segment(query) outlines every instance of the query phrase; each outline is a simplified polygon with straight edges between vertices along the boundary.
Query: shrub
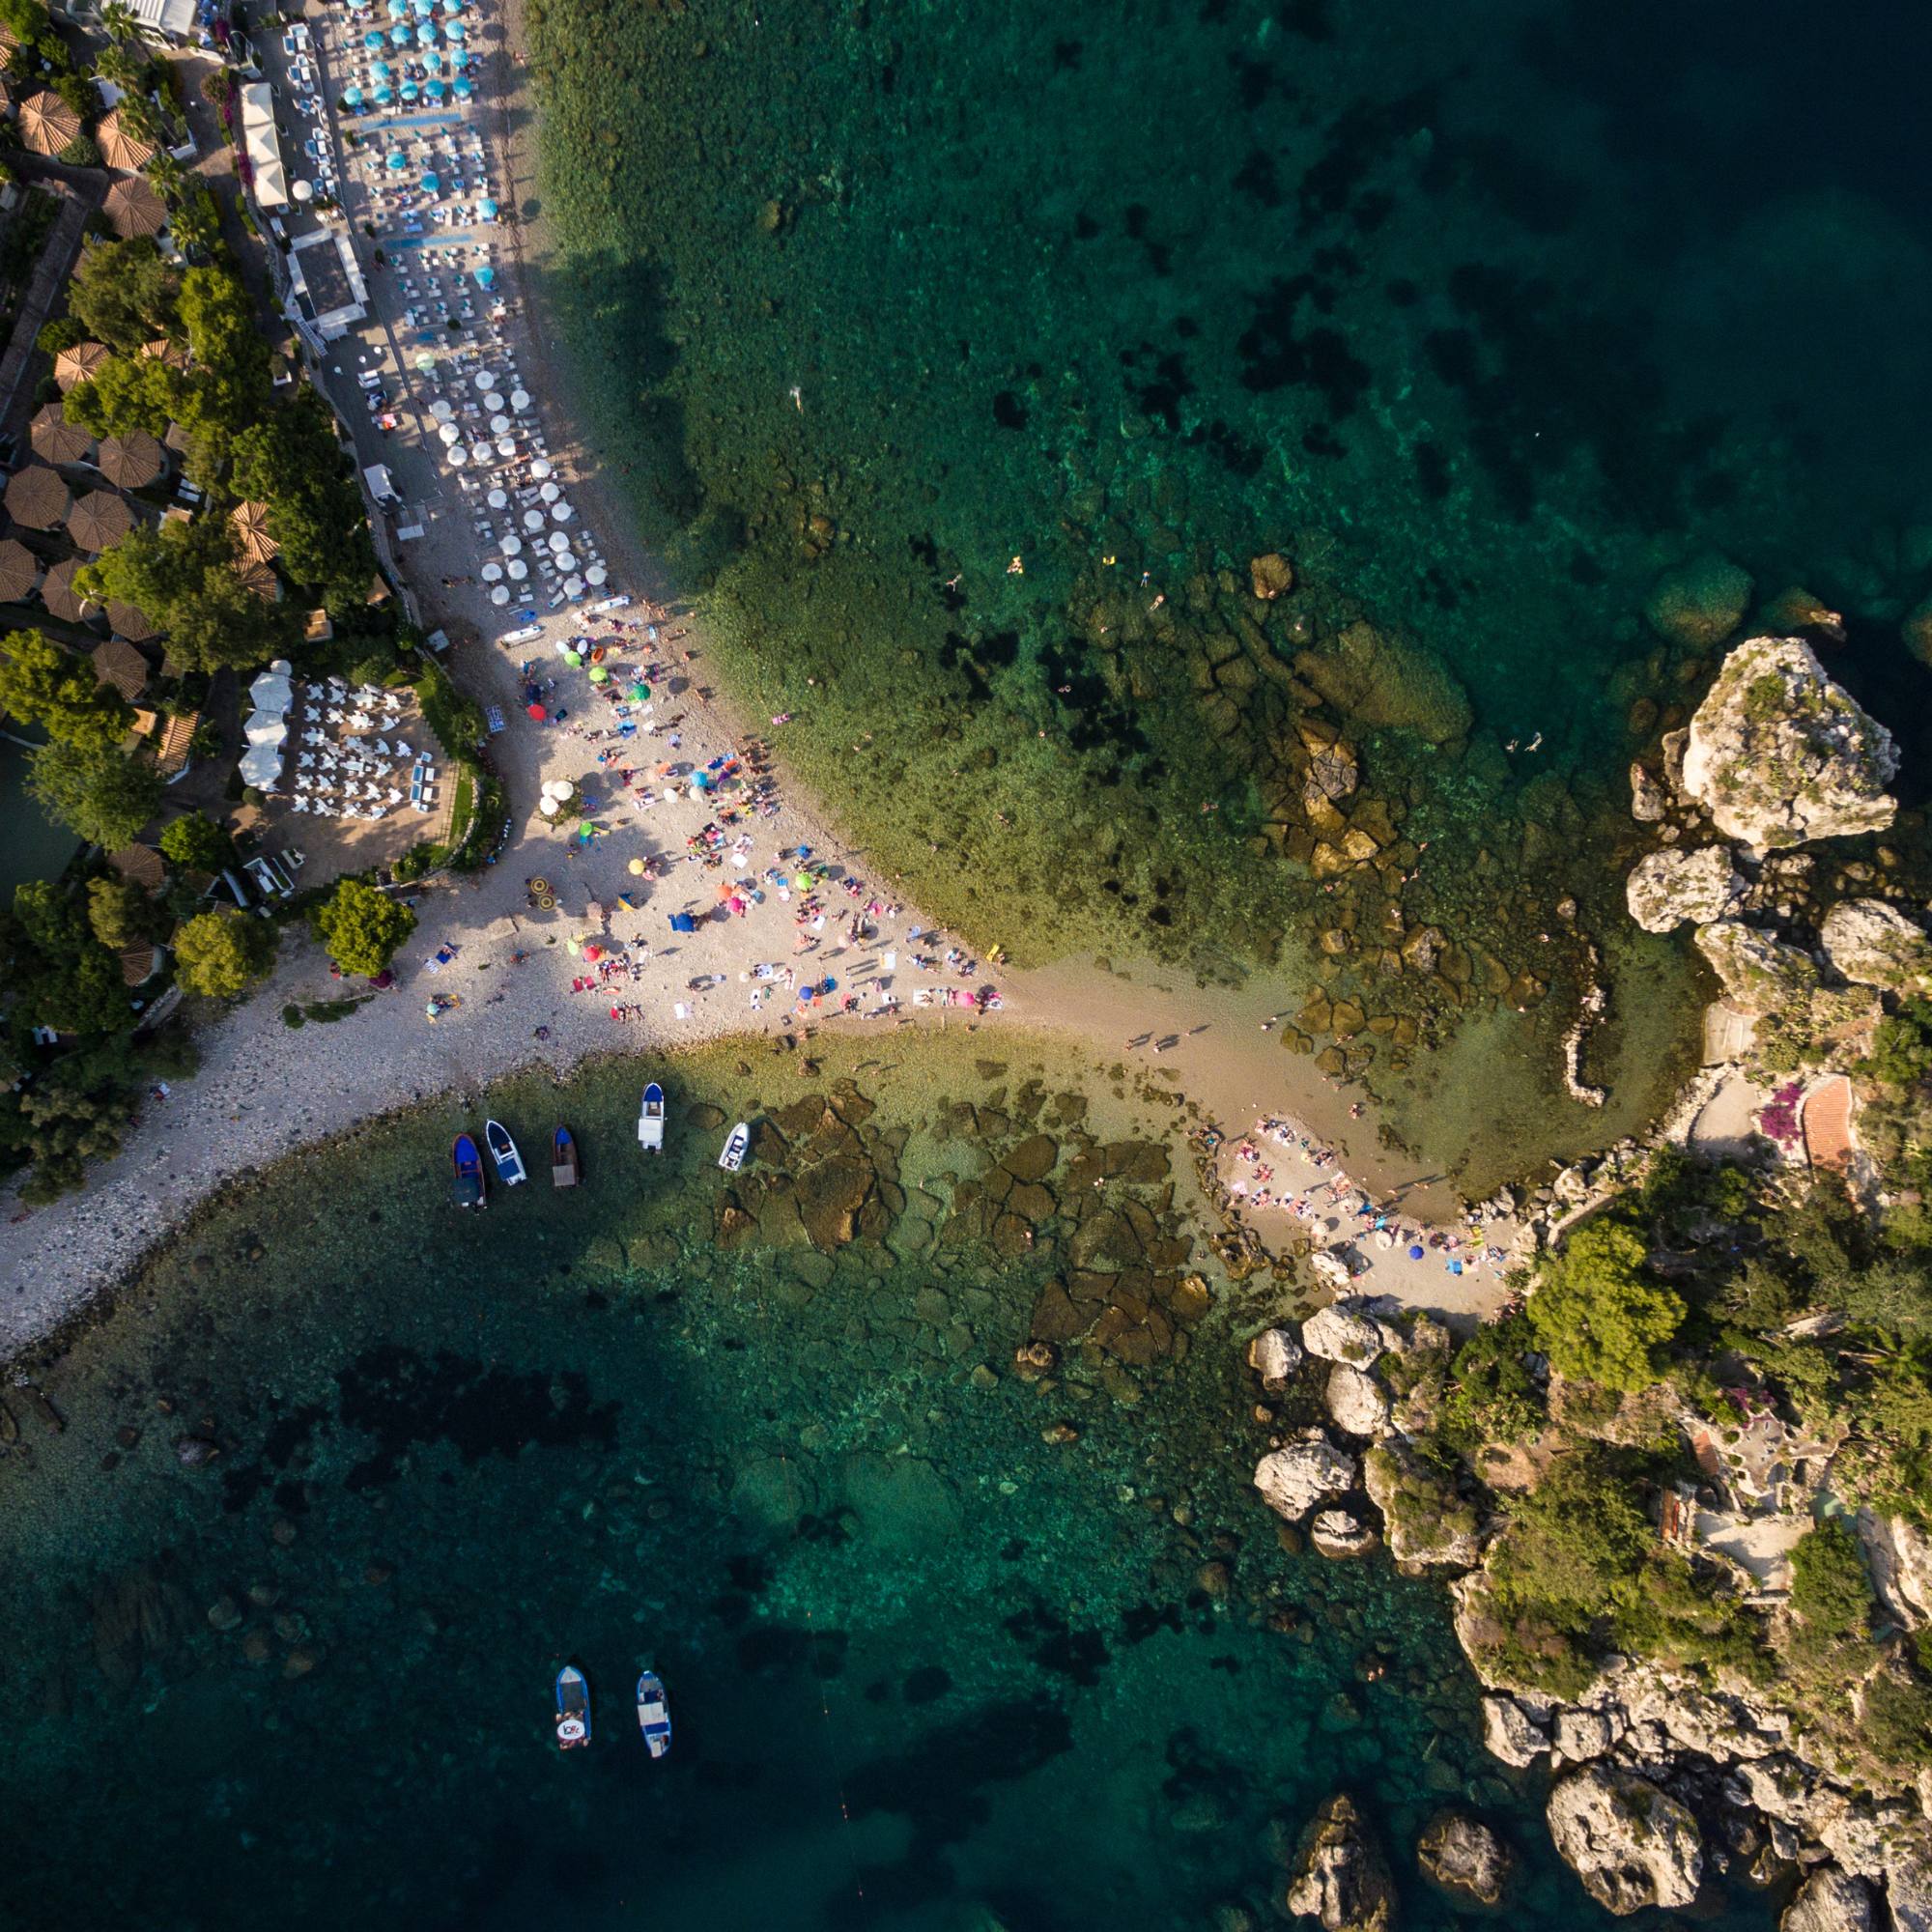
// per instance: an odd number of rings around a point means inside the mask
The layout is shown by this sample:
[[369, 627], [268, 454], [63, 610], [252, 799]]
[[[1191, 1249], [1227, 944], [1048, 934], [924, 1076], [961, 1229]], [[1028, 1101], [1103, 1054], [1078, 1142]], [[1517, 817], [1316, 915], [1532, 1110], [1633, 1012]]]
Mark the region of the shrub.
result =
[[219, 908], [194, 917], [178, 929], [174, 943], [178, 977], [185, 989], [210, 998], [235, 998], [267, 973], [272, 962], [276, 934], [272, 923], [250, 918], [232, 908]]
[[1792, 1551], [1791, 1607], [1811, 1634], [1821, 1637], [1863, 1636], [1868, 1630], [1872, 1592], [1861, 1544], [1853, 1530], [1836, 1520], [1820, 1522], [1800, 1540]]
[[1562, 1252], [1546, 1263], [1541, 1283], [1528, 1303], [1529, 1321], [1552, 1364], [1563, 1375], [1629, 1392], [1649, 1386], [1659, 1378], [1661, 1350], [1679, 1330], [1687, 1312], [1682, 1298], [1649, 1275], [1642, 1239], [1630, 1228], [1606, 1219], [1593, 1222], [1574, 1233]]

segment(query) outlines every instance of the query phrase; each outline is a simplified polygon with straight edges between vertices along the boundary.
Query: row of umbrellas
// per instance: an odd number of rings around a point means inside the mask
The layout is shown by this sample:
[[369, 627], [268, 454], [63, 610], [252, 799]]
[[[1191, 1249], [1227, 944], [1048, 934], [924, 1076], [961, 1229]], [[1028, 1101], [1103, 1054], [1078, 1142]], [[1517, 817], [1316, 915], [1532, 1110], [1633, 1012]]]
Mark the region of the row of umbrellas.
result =
[[64, 524], [76, 547], [95, 555], [118, 543], [133, 526], [133, 514], [126, 498], [109, 490], [91, 490], [76, 499], [65, 479], [45, 464], [29, 464], [10, 477], [3, 499], [9, 516], [23, 527], [50, 530]]
[[366, 95], [361, 87], [353, 85], [344, 90], [343, 100], [352, 110], [369, 104], [384, 108], [399, 102], [410, 106], [424, 99], [439, 102], [451, 96], [459, 101], [469, 101], [474, 96], [474, 86], [469, 79], [460, 75], [451, 84], [433, 76], [421, 84], [405, 80], [397, 90], [385, 82], [377, 85]]
[[440, 37], [450, 45], [460, 45], [466, 41], [466, 29], [460, 20], [451, 19], [438, 25], [426, 20], [412, 28], [406, 24], [397, 24], [385, 34], [381, 29], [371, 29], [363, 35], [363, 46], [372, 53], [388, 46], [398, 49], [413, 45], [427, 48], [435, 45]]
[[29, 429], [33, 451], [50, 465], [93, 465], [108, 482], [121, 489], [140, 489], [159, 479], [165, 468], [165, 456], [159, 440], [140, 431], [104, 439], [98, 445], [90, 432], [67, 419], [60, 404], [48, 403], [35, 415]]

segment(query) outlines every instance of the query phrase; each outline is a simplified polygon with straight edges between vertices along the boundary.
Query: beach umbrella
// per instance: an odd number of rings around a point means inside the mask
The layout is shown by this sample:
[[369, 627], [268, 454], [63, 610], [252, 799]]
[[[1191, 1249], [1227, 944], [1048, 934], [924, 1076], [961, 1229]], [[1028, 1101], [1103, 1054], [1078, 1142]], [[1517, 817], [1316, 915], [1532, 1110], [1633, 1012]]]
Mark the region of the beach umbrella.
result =
[[544, 526], [544, 518], [541, 512], [533, 509], [525, 512], [523, 518], [524, 528], [533, 531], [541, 530]]
[[389, 172], [400, 172], [406, 169], [408, 165], [407, 157], [399, 152], [395, 152], [388, 155], [385, 165]]
[[532, 475], [540, 479], [549, 477], [553, 472], [553, 467], [548, 459], [540, 457], [533, 460], [530, 467]]
[[574, 668], [581, 668], [583, 661], [581, 653], [573, 649], [565, 650], [564, 657], [566, 664]]
[[573, 575], [566, 579], [564, 585], [564, 592], [567, 598], [574, 600], [580, 599], [584, 593], [585, 585], [582, 577]]
[[436, 357], [432, 355], [425, 353], [417, 355], [414, 359], [414, 366], [419, 373], [429, 374], [436, 366]]
[[1411, 1261], [1422, 1261], [1425, 1257], [1425, 1248], [1420, 1244], [1411, 1244], [1407, 1250], [1407, 1258]]
[[437, 29], [433, 24], [425, 22], [416, 29], [415, 39], [418, 45], [426, 47], [434, 44], [437, 37]]
[[61, 403], [51, 402], [43, 407], [31, 420], [30, 439], [34, 453], [52, 464], [86, 462], [95, 450], [94, 438], [83, 428], [67, 420]]
[[457, 467], [465, 466], [470, 461], [469, 450], [459, 442], [448, 445], [446, 452], [447, 459], [452, 466]]
[[492, 446], [487, 440], [477, 440], [469, 445], [469, 453], [472, 459], [480, 464], [488, 462], [494, 453]]
[[567, 523], [573, 519], [575, 514], [574, 507], [567, 500], [557, 502], [552, 506], [551, 515], [557, 523]]
[[554, 553], [566, 551], [569, 547], [569, 540], [561, 531], [551, 533], [549, 540], [549, 548]]
[[426, 172], [419, 179], [419, 186], [424, 192], [434, 194], [440, 193], [441, 185], [439, 176], [433, 172]]
[[522, 582], [528, 577], [528, 565], [520, 558], [513, 558], [506, 567], [507, 574], [513, 581]]
[[97, 125], [94, 139], [107, 167], [118, 172], [130, 172], [146, 165], [154, 156], [154, 148], [134, 135], [123, 123], [119, 108], [104, 116]]
[[511, 427], [510, 419], [506, 416], [499, 413], [492, 417], [490, 426], [493, 435], [500, 437], [508, 432]]
[[457, 99], [467, 101], [471, 99], [474, 91], [471, 82], [460, 76], [454, 81], [454, 93]]
[[443, 65], [443, 55], [438, 51], [431, 51], [423, 56], [423, 66], [427, 71], [434, 74], [440, 72]]
[[567, 550], [553, 553], [556, 567], [566, 572], [575, 571], [577, 559], [573, 552]]
[[[547, 797], [540, 800], [539, 810], [547, 818], [555, 818], [560, 809], [556, 800]], [[566, 943], [573, 948], [577, 943], [573, 940]]]
[[514, 388], [509, 398], [509, 405], [512, 411], [520, 413], [529, 408], [531, 399], [527, 391], [521, 388]]
[[544, 483], [539, 493], [541, 500], [547, 504], [555, 502], [561, 496], [561, 486], [552, 481]]
[[399, 25], [389, 31], [389, 40], [392, 46], [402, 48], [411, 45], [413, 38], [409, 26]]
[[480, 397], [481, 404], [487, 410], [499, 412], [503, 408], [503, 399], [493, 384]]
[[373, 51], [384, 47], [386, 43], [385, 35], [380, 30], [371, 29], [363, 35], [363, 43], [365, 49]]
[[608, 581], [608, 569], [602, 562], [592, 562], [585, 571], [586, 582], [593, 586], [601, 586]]
[[645, 701], [649, 699], [652, 694], [649, 686], [641, 682], [637, 682], [632, 685], [627, 696], [633, 700], [639, 701]]
[[485, 582], [497, 582], [503, 578], [502, 566], [493, 560], [484, 562], [480, 568], [479, 574]]
[[372, 63], [371, 71], [373, 78], [379, 81], [389, 81], [392, 77], [392, 70], [386, 61], [378, 60]]
[[103, 200], [102, 211], [118, 238], [125, 240], [158, 235], [167, 223], [168, 214], [165, 203], [144, 176], [129, 175], [111, 184]]
[[51, 531], [65, 521], [73, 500], [66, 481], [52, 469], [41, 464], [30, 464], [15, 471], [7, 483], [4, 495], [5, 509], [14, 522], [31, 528]]
[[429, 99], [440, 102], [447, 93], [446, 84], [439, 78], [432, 78], [425, 85], [424, 92]]
[[520, 554], [525, 547], [522, 538], [513, 533], [508, 533], [500, 540], [499, 549], [504, 555], [514, 557]]
[[352, 109], [358, 108], [363, 104], [364, 97], [362, 89], [356, 85], [352, 85], [344, 89], [343, 103]]
[[474, 270], [474, 279], [478, 286], [486, 290], [493, 288], [496, 280], [496, 270], [486, 265], [478, 268]]
[[498, 456], [507, 459], [513, 457], [517, 447], [514, 436], [504, 435], [498, 439], [496, 446]]
[[[386, 85], [377, 88], [374, 98], [376, 105], [385, 107], [393, 103], [395, 97], [394, 90]], [[391, 164], [399, 162], [403, 165], [408, 165], [400, 156], [391, 156]]]
[[385, 12], [390, 19], [398, 21], [408, 18], [409, 12], [408, 0], [387, 0]]
[[485, 197], [477, 204], [477, 213], [480, 219], [487, 221], [496, 221], [498, 213], [498, 204], [493, 199]]
[[460, 19], [445, 20], [442, 31], [446, 40], [454, 43], [462, 43], [467, 36], [467, 29]]
[[507, 494], [499, 488], [493, 488], [488, 493], [486, 500], [491, 508], [501, 510], [509, 503]]
[[400, 98], [405, 104], [412, 104], [420, 99], [420, 90], [414, 81], [405, 81], [400, 90]]
[[452, 404], [444, 398], [437, 398], [430, 404], [430, 414], [440, 423], [452, 421], [454, 414], [454, 409]]
[[110, 358], [111, 353], [102, 343], [84, 341], [60, 352], [55, 357], [53, 374], [63, 394], [79, 383], [94, 378]]
[[461, 428], [452, 422], [444, 421], [440, 424], [438, 433], [441, 440], [446, 444], [454, 445], [460, 440], [462, 434]]
[[580, 822], [578, 833], [579, 838], [587, 841], [595, 836], [595, 826], [588, 820]]
[[589, 675], [589, 681], [594, 685], [601, 685], [608, 682], [611, 674], [603, 666], [592, 667]]
[[78, 592], [73, 582], [75, 576], [84, 566], [83, 559], [70, 556], [49, 569], [40, 586], [41, 601], [51, 615], [68, 622], [78, 624], [95, 607]]
[[497, 606], [507, 605], [510, 594], [507, 588], [500, 584], [497, 584], [490, 592], [490, 600], [493, 605]]
[[794, 877], [793, 884], [795, 889], [803, 891], [810, 889], [813, 882], [810, 874], [801, 872]]
[[[19, 603], [31, 594], [40, 582], [41, 572], [38, 557], [16, 539], [0, 540], [0, 603]], [[138, 694], [123, 690], [123, 695], [131, 697]]]

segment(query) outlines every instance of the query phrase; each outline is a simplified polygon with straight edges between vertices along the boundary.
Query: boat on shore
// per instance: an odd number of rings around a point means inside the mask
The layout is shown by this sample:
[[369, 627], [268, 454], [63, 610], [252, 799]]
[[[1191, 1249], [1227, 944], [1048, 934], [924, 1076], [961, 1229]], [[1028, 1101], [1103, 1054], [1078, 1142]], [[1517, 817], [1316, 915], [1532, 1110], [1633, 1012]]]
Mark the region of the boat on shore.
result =
[[488, 1120], [485, 1128], [486, 1139], [502, 1183], [507, 1187], [521, 1184], [527, 1179], [527, 1172], [514, 1139], [501, 1123], [494, 1120]]
[[652, 1082], [644, 1088], [638, 1126], [638, 1137], [641, 1148], [648, 1152], [657, 1152], [663, 1150], [665, 1123], [665, 1095], [660, 1084]]
[[661, 1679], [653, 1672], [646, 1670], [639, 1677], [637, 1689], [637, 1711], [641, 1734], [652, 1758], [662, 1758], [668, 1754], [671, 1741], [671, 1728], [665, 1690]]
[[741, 1168], [750, 1145], [751, 1131], [748, 1123], [740, 1122], [732, 1129], [726, 1143], [718, 1159], [718, 1166], [728, 1172], [736, 1172]]
[[487, 1206], [486, 1185], [481, 1154], [474, 1138], [467, 1132], [456, 1135], [452, 1150], [453, 1179], [452, 1202], [459, 1208], [483, 1208]]
[[555, 1680], [555, 1735], [558, 1747], [565, 1750], [587, 1746], [591, 1737], [591, 1710], [587, 1682], [582, 1672], [575, 1666], [566, 1664], [558, 1673]]
[[577, 1186], [581, 1178], [578, 1146], [567, 1126], [560, 1124], [554, 1130], [552, 1171], [554, 1187], [559, 1189]]

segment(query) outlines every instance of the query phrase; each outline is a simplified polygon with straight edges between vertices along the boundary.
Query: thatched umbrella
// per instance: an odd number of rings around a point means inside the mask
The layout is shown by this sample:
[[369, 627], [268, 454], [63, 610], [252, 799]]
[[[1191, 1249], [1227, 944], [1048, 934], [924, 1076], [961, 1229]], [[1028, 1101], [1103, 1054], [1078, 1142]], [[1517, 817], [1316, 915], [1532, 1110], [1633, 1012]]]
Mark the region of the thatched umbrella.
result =
[[266, 564], [279, 553], [279, 545], [270, 533], [267, 521], [269, 508], [265, 503], [249, 501], [238, 504], [230, 514], [242, 554], [252, 563]]
[[43, 156], [55, 156], [81, 132], [81, 119], [68, 103], [50, 90], [43, 90], [29, 97], [20, 106], [18, 120], [20, 137], [28, 148]]
[[100, 682], [111, 685], [130, 703], [139, 698], [145, 690], [151, 674], [146, 661], [132, 644], [119, 638], [111, 638], [96, 647], [91, 654], [91, 662]]
[[60, 526], [66, 517], [72, 497], [66, 482], [54, 469], [43, 464], [31, 464], [16, 471], [9, 480], [4, 495], [5, 507], [13, 521], [27, 527], [49, 531]]
[[166, 869], [161, 854], [153, 846], [135, 842], [109, 855], [108, 864], [125, 881], [149, 891], [157, 890], [166, 880]]
[[110, 599], [106, 607], [111, 625], [115, 634], [136, 643], [153, 639], [156, 635], [156, 628], [136, 605]]
[[32, 593], [40, 580], [40, 564], [36, 555], [15, 538], [0, 539], [0, 603], [11, 604], [24, 602]]
[[144, 167], [156, 156], [154, 147], [137, 136], [124, 122], [121, 108], [117, 107], [99, 120], [96, 127], [95, 139], [106, 167], [117, 172], [131, 173]]
[[68, 531], [75, 547], [94, 555], [110, 548], [128, 534], [133, 526], [132, 514], [125, 498], [110, 491], [95, 489], [73, 503], [67, 519]]
[[48, 403], [36, 413], [29, 428], [32, 446], [37, 455], [51, 464], [74, 464], [87, 462], [94, 452], [94, 437], [83, 428], [67, 420], [60, 403]]
[[106, 438], [101, 441], [96, 463], [100, 472], [108, 482], [122, 489], [140, 489], [157, 479], [165, 468], [163, 452], [158, 440], [145, 432], [136, 430], [122, 436]]
[[78, 622], [98, 607], [82, 597], [75, 587], [73, 578], [85, 565], [85, 558], [71, 557], [50, 568], [41, 586], [41, 601], [51, 615], [68, 622]]
[[276, 601], [280, 594], [279, 582], [272, 569], [265, 561], [250, 559], [238, 559], [237, 570], [244, 586], [266, 601]]
[[142, 176], [131, 175], [111, 184], [103, 202], [103, 213], [120, 239], [156, 236], [167, 225], [168, 215], [166, 205], [152, 185]]
[[143, 357], [163, 359], [169, 366], [181, 369], [186, 368], [190, 359], [186, 348], [165, 337], [154, 339], [142, 345], [138, 353]]
[[54, 368], [55, 379], [64, 393], [82, 381], [91, 379], [109, 358], [111, 352], [99, 342], [83, 342], [61, 352], [56, 357]]

